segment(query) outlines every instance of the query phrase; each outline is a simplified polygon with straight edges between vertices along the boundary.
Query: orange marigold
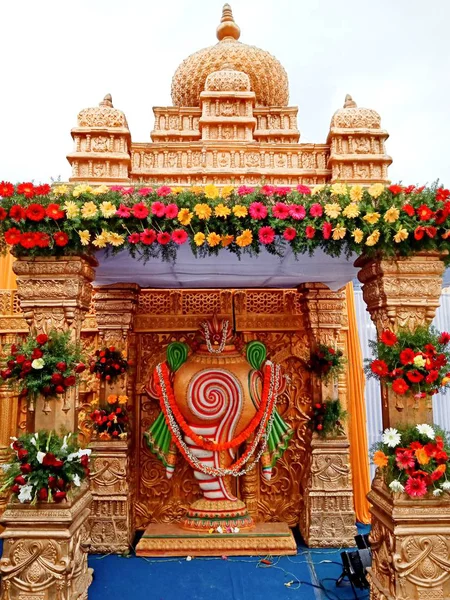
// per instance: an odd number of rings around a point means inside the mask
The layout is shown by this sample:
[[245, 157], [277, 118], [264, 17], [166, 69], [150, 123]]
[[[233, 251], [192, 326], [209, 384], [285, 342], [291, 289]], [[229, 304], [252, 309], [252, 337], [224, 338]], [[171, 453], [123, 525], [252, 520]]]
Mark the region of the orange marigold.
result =
[[388, 465], [388, 457], [381, 450], [374, 452], [373, 460], [374, 464], [378, 467], [382, 468]]

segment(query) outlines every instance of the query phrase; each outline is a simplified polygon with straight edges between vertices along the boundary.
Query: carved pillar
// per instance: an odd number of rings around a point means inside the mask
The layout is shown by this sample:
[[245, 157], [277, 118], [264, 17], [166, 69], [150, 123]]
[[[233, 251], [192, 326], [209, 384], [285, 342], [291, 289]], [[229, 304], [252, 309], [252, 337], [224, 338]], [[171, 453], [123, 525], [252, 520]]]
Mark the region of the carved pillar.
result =
[[[305, 467], [303, 480], [300, 485], [304, 503], [300, 524], [300, 529], [305, 542], [312, 545], [345, 546], [353, 546], [356, 531], [350, 466], [349, 462], [348, 439], [344, 435], [337, 440], [322, 440], [313, 436], [311, 445], [312, 451], [309, 455], [309, 465]], [[322, 283], [305, 283], [300, 286], [298, 291], [302, 296], [301, 303], [311, 347], [321, 344], [337, 346], [343, 322], [345, 290], [334, 292]], [[337, 380], [326, 384], [314, 375], [311, 376], [313, 402], [322, 402], [328, 399], [336, 399], [338, 395], [346, 392], [346, 386], [338, 386]], [[346, 398], [341, 397], [342, 404], [346, 406]], [[326, 544], [322, 541], [326, 535]]]
[[[360, 268], [358, 278], [362, 285], [363, 296], [372, 319], [376, 326], [379, 336], [386, 327], [395, 331], [402, 328], [407, 328], [413, 331], [419, 326], [428, 325], [432, 320], [439, 305], [442, 287], [442, 280], [445, 266], [438, 253], [425, 252], [409, 257], [394, 259], [370, 259], [363, 257], [358, 258], [354, 265]], [[413, 397], [399, 397], [390, 390], [382, 386], [382, 411], [384, 428], [413, 423], [433, 423], [431, 404], [431, 400], [427, 399], [418, 404]]]
[[[19, 258], [13, 263], [13, 269], [17, 277], [17, 290], [24, 319], [32, 330], [37, 333], [56, 329], [61, 331], [70, 330], [72, 341], [79, 341], [82, 319], [89, 308], [92, 290], [91, 283], [94, 279], [96, 259], [71, 256], [58, 258], [49, 257]], [[68, 392], [69, 410], [63, 412], [62, 407], [64, 403], [62, 397], [51, 401], [51, 412], [47, 415], [42, 411], [43, 400], [39, 399], [35, 408], [34, 429], [48, 429], [77, 431], [77, 394], [75, 389]]]
[[378, 472], [368, 496], [371, 506], [370, 511], [372, 515], [371, 546], [373, 555], [372, 566], [369, 570], [369, 576], [372, 600], [444, 600], [450, 597], [450, 552], [449, 548], [450, 530], [450, 502], [446, 493], [441, 499], [427, 496], [416, 500], [400, 493], [392, 494]]
[[[95, 456], [91, 481], [94, 500], [92, 519], [92, 543], [94, 551], [105, 552], [124, 552], [130, 547], [134, 534], [134, 523], [133, 500], [135, 493], [135, 482], [129, 474], [138, 472], [131, 464], [134, 444], [140, 442], [132, 438], [124, 442], [118, 440], [104, 441], [93, 441], [92, 448]], [[124, 352], [131, 361], [131, 365], [123, 381], [108, 387], [107, 393], [126, 393], [129, 398], [130, 413], [134, 404], [136, 336], [133, 332], [134, 319], [140, 288], [137, 284], [125, 283], [99, 287], [95, 290], [94, 299], [95, 311], [101, 346], [114, 346]], [[129, 431], [133, 432], [132, 422]]]

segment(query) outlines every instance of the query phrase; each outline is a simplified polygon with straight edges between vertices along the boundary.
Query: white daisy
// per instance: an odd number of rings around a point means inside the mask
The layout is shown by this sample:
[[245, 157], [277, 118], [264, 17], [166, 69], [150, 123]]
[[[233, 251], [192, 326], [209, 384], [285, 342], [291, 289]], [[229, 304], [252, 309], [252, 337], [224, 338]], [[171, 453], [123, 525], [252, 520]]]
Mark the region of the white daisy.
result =
[[384, 432], [382, 436], [382, 442], [390, 447], [394, 448], [395, 447], [400, 444], [401, 438], [401, 436], [398, 431], [394, 428], [389, 428], [384, 431]]
[[220, 525], [218, 528], [217, 526], [217, 530], [216, 528], [217, 533], [221, 534], [223, 533], [223, 529]]
[[403, 492], [404, 490], [404, 486], [398, 480], [394, 480], [389, 484], [389, 488], [394, 492]]
[[450, 481], [443, 481], [445, 482], [441, 483], [441, 488], [446, 491], [449, 491], [450, 489]]
[[428, 438], [432, 440], [435, 438], [435, 434], [434, 430], [430, 425], [426, 424], [421, 424], [416, 426], [417, 431], [422, 435], [424, 435], [428, 437]]
[[233, 533], [237, 534], [238, 532], [239, 534], [240, 529], [239, 531], [239, 527], [234, 527], [233, 529]]
[[32, 500], [32, 494], [33, 486], [31, 485], [25, 485], [23, 486], [22, 486], [19, 493], [18, 498], [21, 503]]
[[440, 496], [443, 492], [443, 490], [439, 489], [435, 489], [433, 492], [433, 496], [437, 496], [436, 497]]

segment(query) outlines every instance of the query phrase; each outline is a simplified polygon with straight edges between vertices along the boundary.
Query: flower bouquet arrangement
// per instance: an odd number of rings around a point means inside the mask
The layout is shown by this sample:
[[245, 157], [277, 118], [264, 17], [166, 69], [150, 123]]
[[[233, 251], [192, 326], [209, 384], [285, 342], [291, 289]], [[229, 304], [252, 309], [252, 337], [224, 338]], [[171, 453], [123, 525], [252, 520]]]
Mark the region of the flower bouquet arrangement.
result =
[[62, 437], [53, 432], [40, 432], [25, 434], [18, 438], [12, 438], [11, 448], [14, 452], [12, 462], [1, 466], [4, 472], [4, 480], [0, 492], [10, 490], [15, 497], [22, 503], [53, 502], [59, 503], [67, 498], [68, 493], [81, 486], [81, 482], [89, 475], [89, 456], [92, 450], [79, 448], [75, 434], [68, 434]]
[[95, 359], [92, 360], [90, 366], [90, 372], [96, 374], [96, 377], [103, 381], [106, 381], [112, 384], [127, 370], [130, 363], [129, 362], [121, 351], [112, 346], [100, 349], [95, 352]]
[[449, 365], [450, 357], [450, 334], [446, 332], [439, 333], [434, 328], [421, 327], [412, 332], [406, 330], [400, 331], [396, 334], [389, 330], [383, 331], [379, 341], [369, 341], [375, 359], [367, 363], [366, 372], [369, 377], [375, 377], [384, 382], [399, 396], [412, 392], [417, 399], [432, 395], [446, 389], [450, 383], [450, 369]]
[[128, 396], [112, 394], [107, 397], [107, 407], [100, 409], [95, 409], [90, 415], [93, 425], [93, 430], [97, 433], [100, 440], [106, 440], [117, 439], [126, 440], [129, 420], [127, 409]]
[[65, 393], [67, 389], [75, 386], [78, 380], [78, 375], [84, 371], [86, 367], [83, 361], [81, 349], [79, 345], [70, 342], [70, 332], [59, 332], [53, 329], [49, 334], [29, 335], [23, 343], [11, 346], [9, 355], [6, 359], [6, 368], [0, 372], [2, 379], [7, 380], [18, 387], [20, 396], [30, 398], [30, 410], [34, 410], [34, 402], [39, 394], [48, 399]]
[[313, 431], [318, 433], [321, 437], [334, 436], [339, 435], [343, 433], [343, 422], [347, 415], [343, 410], [339, 400], [328, 400], [323, 403], [315, 403], [313, 406], [313, 411], [311, 419], [311, 424]]
[[308, 368], [318, 377], [326, 381], [333, 377], [337, 377], [342, 372], [344, 365], [343, 352], [340, 350], [323, 344], [319, 344], [316, 349], [311, 354], [308, 363]]
[[427, 424], [420, 424], [415, 426], [399, 429], [390, 428], [385, 430], [379, 443], [375, 444], [372, 453], [372, 459], [376, 466], [382, 470], [385, 477], [385, 480], [392, 492], [405, 493], [411, 497], [421, 497], [430, 492], [435, 496], [439, 496], [445, 491], [450, 491], [450, 466], [449, 462], [450, 448], [450, 441], [447, 434], [438, 428]]

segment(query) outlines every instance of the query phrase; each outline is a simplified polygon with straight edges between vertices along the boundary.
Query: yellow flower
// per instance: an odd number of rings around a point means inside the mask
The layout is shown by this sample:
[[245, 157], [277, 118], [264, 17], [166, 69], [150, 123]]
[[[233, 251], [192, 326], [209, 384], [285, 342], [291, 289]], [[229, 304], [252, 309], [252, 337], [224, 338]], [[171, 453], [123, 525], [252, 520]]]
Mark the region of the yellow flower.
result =
[[232, 235], [223, 235], [222, 238], [222, 246], [225, 247], [229, 245], [233, 242], [234, 238], [234, 236]]
[[249, 229], [245, 229], [241, 235], [237, 236], [236, 241], [237, 245], [241, 247], [245, 247], [251, 244], [253, 240], [253, 236], [251, 231]]
[[194, 208], [194, 211], [199, 218], [201, 219], [208, 220], [210, 217], [212, 213], [211, 207], [207, 204], [206, 203], [202, 203], [200, 204], [196, 204]]
[[103, 230], [101, 234], [97, 234], [95, 240], [91, 243], [95, 246], [99, 248], [105, 248], [108, 242], [109, 233]]
[[222, 198], [228, 198], [234, 190], [234, 186], [229, 185], [222, 187], [221, 194]]
[[333, 231], [332, 238], [335, 240], [339, 240], [344, 238], [346, 234], [346, 228], [342, 226], [337, 226], [337, 227], [333, 229]]
[[109, 232], [108, 237], [108, 241], [111, 245], [116, 247], [120, 246], [124, 243], [125, 239], [124, 235], [121, 235], [117, 233], [113, 232]]
[[415, 450], [415, 455], [419, 463], [419, 464], [424, 465], [428, 464], [430, 460], [430, 456], [429, 456], [424, 448], [419, 448]]
[[347, 186], [344, 184], [340, 183], [336, 183], [331, 186], [331, 194], [334, 195], [346, 195], [347, 193]]
[[407, 239], [409, 235], [408, 231], [404, 228], [401, 228], [393, 237], [394, 241], [397, 243], [399, 243]]
[[363, 196], [363, 187], [360, 185], [355, 185], [351, 187], [350, 192], [350, 199], [354, 202], [360, 202]]
[[384, 185], [380, 183], [375, 183], [377, 184], [374, 184], [368, 188], [368, 192], [373, 198], [377, 198], [382, 194], [385, 189]]
[[197, 195], [201, 194], [203, 192], [203, 188], [200, 186], [192, 186], [189, 191]]
[[224, 203], [221, 203], [215, 207], [215, 211], [214, 211], [216, 216], [225, 218], [231, 214], [231, 209], [223, 204]]
[[351, 235], [353, 236], [354, 240], [356, 243], [360, 243], [363, 239], [364, 235], [363, 231], [360, 229], [358, 228], [354, 230]]
[[108, 186], [107, 186], [103, 184], [98, 187], [93, 189], [92, 192], [93, 195], [101, 195], [107, 193], [109, 190]]
[[82, 194], [85, 193], [91, 193], [92, 191], [92, 187], [88, 185], [84, 184], [80, 184], [82, 185], [79, 185], [74, 188], [72, 193], [73, 197], [78, 197]]
[[124, 395], [119, 395], [118, 398], [118, 403], [121, 404], [126, 404], [128, 401], [128, 396]]
[[67, 194], [69, 190], [68, 186], [64, 185], [58, 185], [60, 186], [55, 186], [52, 191], [55, 196], [61, 196]]
[[109, 218], [115, 215], [116, 212], [116, 208], [114, 204], [108, 201], [105, 201], [100, 204], [100, 210], [102, 214], [105, 218]]
[[206, 184], [204, 191], [206, 198], [213, 199], [219, 197], [219, 190], [216, 186], [212, 184], [208, 184], [207, 186]]
[[118, 396], [114, 394], [109, 394], [107, 398], [107, 403], [110, 404], [115, 404], [117, 400]]
[[178, 214], [178, 219], [181, 224], [185, 226], [189, 225], [192, 219], [193, 215], [193, 213], [187, 208], [181, 208]]
[[110, 435], [110, 434], [105, 431], [99, 434], [99, 439], [104, 440], [110, 440], [112, 439]]
[[380, 218], [380, 213], [376, 212], [372, 212], [365, 215], [363, 218], [365, 221], [371, 224], [376, 224]]
[[239, 205], [234, 206], [232, 210], [235, 216], [239, 218], [242, 218], [248, 215], [248, 210], [246, 206], [237, 204]]
[[450, 384], [450, 377], [445, 376], [442, 380], [441, 383], [442, 386], [446, 386], [449, 382]]
[[379, 240], [380, 236], [380, 232], [379, 230], [375, 230], [371, 235], [369, 235], [366, 241], [366, 245], [370, 246], [374, 246]]
[[98, 215], [97, 207], [93, 201], [85, 203], [82, 207], [81, 210], [82, 217], [87, 219], [94, 218]]
[[204, 244], [206, 237], [205, 239], [205, 234], [201, 232], [198, 232], [194, 237], [194, 241], [197, 246], [201, 246]]
[[182, 192], [183, 192], [183, 188], [179, 186], [177, 187], [173, 187], [171, 188], [172, 194], [178, 195], [179, 194]]
[[426, 362], [423, 356], [422, 355], [418, 355], [414, 357], [413, 362], [416, 367], [422, 368], [425, 366]]
[[393, 206], [387, 210], [384, 216], [384, 220], [389, 223], [394, 223], [398, 220], [400, 216], [400, 212], [398, 208], [397, 208]]
[[214, 247], [220, 244], [222, 239], [221, 235], [218, 234], [214, 232], [212, 232], [208, 234], [207, 239], [208, 244], [210, 247]]
[[91, 236], [89, 231], [87, 230], [79, 230], [78, 232], [80, 239], [81, 244], [84, 246], [85, 246], [89, 245], [90, 239]]
[[313, 189], [311, 193], [313, 195], [315, 195], [319, 193], [326, 188], [325, 184], [319, 184], [321, 185], [316, 185]]
[[374, 453], [373, 457], [373, 461], [376, 466], [382, 468], [388, 465], [388, 458], [383, 452], [379, 450]]
[[352, 202], [343, 210], [343, 216], [350, 218], [355, 218], [360, 215], [360, 211], [358, 206], [356, 203]]
[[66, 214], [68, 219], [72, 219], [76, 218], [79, 214], [80, 213], [80, 209], [76, 203], [72, 201], [66, 201], [64, 205], [63, 204], [63, 208], [66, 212]]
[[341, 207], [336, 203], [327, 203], [329, 204], [325, 204], [324, 209], [325, 214], [329, 217], [332, 218], [337, 218], [341, 212]]

